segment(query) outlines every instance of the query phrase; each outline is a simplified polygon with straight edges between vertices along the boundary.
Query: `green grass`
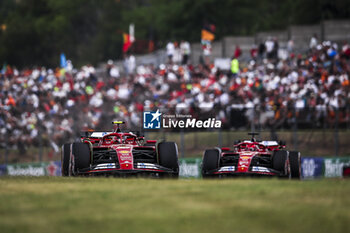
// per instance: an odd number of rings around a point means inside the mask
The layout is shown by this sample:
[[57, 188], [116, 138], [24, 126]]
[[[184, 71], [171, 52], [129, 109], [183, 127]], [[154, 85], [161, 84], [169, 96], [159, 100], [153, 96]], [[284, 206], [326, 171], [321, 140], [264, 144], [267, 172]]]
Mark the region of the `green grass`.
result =
[[210, 232], [308, 232], [328, 232], [347, 232], [349, 228], [350, 216], [349, 206], [350, 180], [333, 179], [310, 181], [293, 181], [273, 179], [247, 179], [201, 180], [184, 179], [176, 180], [133, 179], [94, 178], [30, 177], [2, 177], [0, 181], [0, 231], [4, 233], [11, 232], [61, 232], [133, 232], [159, 232], [163, 233], [170, 232], [180, 233], [195, 232], [203, 233]]

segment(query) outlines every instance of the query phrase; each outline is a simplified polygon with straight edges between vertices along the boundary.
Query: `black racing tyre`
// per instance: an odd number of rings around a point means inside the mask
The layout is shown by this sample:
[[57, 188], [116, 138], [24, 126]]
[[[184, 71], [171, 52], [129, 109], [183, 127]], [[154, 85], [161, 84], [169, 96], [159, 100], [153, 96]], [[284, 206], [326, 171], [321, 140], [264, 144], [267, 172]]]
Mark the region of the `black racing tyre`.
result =
[[64, 176], [68, 176], [69, 174], [69, 166], [70, 154], [70, 150], [71, 144], [64, 144], [61, 149], [61, 175]]
[[77, 174], [76, 173], [79, 169], [88, 168], [90, 165], [90, 161], [91, 157], [90, 152], [90, 148], [89, 144], [85, 143], [73, 143], [72, 148], [74, 163], [71, 163], [72, 167], [73, 174]]
[[174, 173], [170, 176], [176, 178], [179, 176], [179, 169], [178, 154], [178, 150], [177, 146], [175, 142], [162, 142], [157, 145], [158, 152], [158, 159], [159, 165], [170, 169], [174, 171]]
[[210, 177], [210, 175], [206, 174], [209, 171], [214, 170], [219, 168], [220, 151], [217, 149], [207, 149], [209, 150], [205, 150], [203, 157], [202, 166], [202, 177], [205, 178]]
[[288, 154], [288, 151], [280, 150], [279, 151], [275, 151], [272, 162], [273, 162], [273, 169], [279, 171], [280, 171], [282, 176], [288, 176], [289, 174]]
[[300, 179], [301, 177], [301, 157], [300, 152], [294, 151], [290, 151], [289, 154], [289, 158], [291, 173], [291, 177], [294, 179]]

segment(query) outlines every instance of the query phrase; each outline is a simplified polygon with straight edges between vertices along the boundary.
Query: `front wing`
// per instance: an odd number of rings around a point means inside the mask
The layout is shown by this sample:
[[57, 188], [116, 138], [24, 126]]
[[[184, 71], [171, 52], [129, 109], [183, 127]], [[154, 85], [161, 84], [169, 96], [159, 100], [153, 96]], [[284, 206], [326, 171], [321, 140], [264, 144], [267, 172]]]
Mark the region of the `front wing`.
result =
[[168, 168], [167, 168], [157, 164], [147, 163], [134, 163], [134, 165], [133, 169], [122, 169], [115, 163], [104, 163], [96, 165], [95, 165], [88, 168], [80, 169], [77, 171], [77, 175], [92, 175], [97, 174], [95, 175], [102, 174], [128, 174], [147, 173], [161, 173], [174, 174], [178, 172]]
[[248, 171], [242, 172], [237, 169], [237, 166], [223, 166], [213, 170], [205, 172], [201, 175], [206, 176], [283, 176], [283, 174], [279, 171], [270, 168], [258, 166], [252, 166]]

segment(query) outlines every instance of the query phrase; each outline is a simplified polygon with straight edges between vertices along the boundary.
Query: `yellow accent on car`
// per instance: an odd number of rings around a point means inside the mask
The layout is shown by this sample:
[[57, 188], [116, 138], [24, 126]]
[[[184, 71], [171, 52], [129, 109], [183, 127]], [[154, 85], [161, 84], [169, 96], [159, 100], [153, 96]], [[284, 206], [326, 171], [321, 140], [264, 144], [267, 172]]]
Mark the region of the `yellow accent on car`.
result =
[[112, 124], [122, 124], [126, 122], [120, 121], [113, 121]]

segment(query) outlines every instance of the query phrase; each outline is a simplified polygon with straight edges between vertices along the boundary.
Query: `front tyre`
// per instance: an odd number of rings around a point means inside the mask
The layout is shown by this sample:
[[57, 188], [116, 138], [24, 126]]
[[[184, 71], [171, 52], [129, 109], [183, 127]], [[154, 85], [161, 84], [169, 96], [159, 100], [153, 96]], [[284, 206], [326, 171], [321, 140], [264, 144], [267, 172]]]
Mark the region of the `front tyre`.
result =
[[69, 170], [70, 154], [71, 144], [64, 144], [61, 149], [61, 175], [64, 176], [68, 176], [69, 174]]
[[202, 168], [202, 176], [203, 178], [207, 178], [212, 176], [206, 173], [209, 172], [213, 170], [218, 169], [219, 167], [220, 151], [217, 149], [207, 149], [209, 150], [205, 150], [203, 157]]
[[289, 158], [288, 151], [280, 150], [279, 151], [275, 151], [272, 162], [273, 164], [273, 169], [279, 171], [282, 178], [283, 177], [288, 178], [290, 175], [290, 171]]
[[179, 173], [178, 150], [175, 142], [162, 142], [157, 145], [158, 152], [158, 159], [159, 165], [170, 169], [174, 171], [173, 172], [170, 177], [177, 178], [178, 178], [179, 174]]
[[81, 169], [90, 167], [90, 161], [91, 155], [90, 148], [89, 144], [85, 143], [73, 143], [72, 146], [72, 153], [70, 157], [69, 170], [70, 175], [77, 175], [78, 171]]
[[290, 151], [289, 153], [289, 157], [291, 173], [291, 177], [294, 179], [300, 179], [301, 177], [301, 157], [300, 152], [294, 151]]

